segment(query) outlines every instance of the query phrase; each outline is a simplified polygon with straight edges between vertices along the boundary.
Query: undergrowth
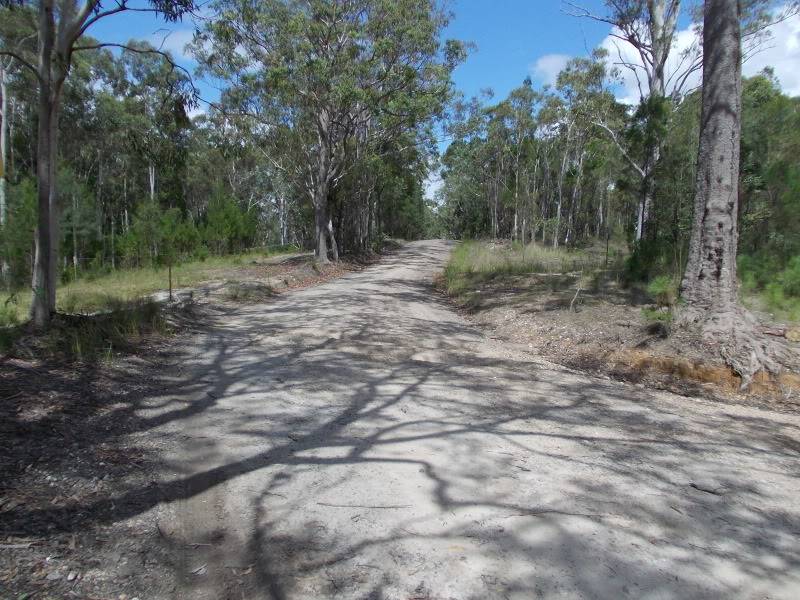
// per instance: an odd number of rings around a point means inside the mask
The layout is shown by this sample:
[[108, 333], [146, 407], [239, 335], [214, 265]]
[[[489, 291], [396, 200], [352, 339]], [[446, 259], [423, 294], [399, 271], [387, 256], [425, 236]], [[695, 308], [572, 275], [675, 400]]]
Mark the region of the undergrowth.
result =
[[25, 358], [54, 358], [70, 361], [94, 361], [109, 360], [117, 354], [133, 352], [147, 335], [166, 334], [169, 329], [164, 309], [155, 301], [135, 301], [116, 304], [113, 310], [96, 315], [79, 315], [55, 314], [48, 331], [38, 332], [29, 324], [10, 326], [0, 329], [0, 352]]
[[[83, 315], [116, 310], [127, 303], [134, 302], [157, 292], [168, 290], [168, 273], [166, 267], [148, 268], [122, 269], [103, 274], [92, 273], [60, 286], [57, 291], [57, 310], [62, 313]], [[173, 288], [189, 287], [230, 274], [230, 270], [258, 264], [261, 259], [296, 250], [288, 247], [275, 251], [256, 251], [240, 255], [216, 256], [175, 265], [173, 269]], [[11, 294], [0, 292], [0, 327], [9, 326], [27, 321], [30, 309], [31, 295], [29, 289]]]
[[[447, 291], [450, 295], [458, 295], [464, 293], [477, 284], [504, 276], [532, 274], [589, 274], [605, 266], [605, 248], [593, 247], [582, 249], [555, 248], [532, 244], [523, 246], [519, 243], [510, 244], [504, 243], [468, 240], [459, 243], [452, 253], [443, 275]], [[617, 250], [611, 258], [614, 266], [619, 265], [621, 258]]]
[[254, 282], [247, 282], [227, 281], [225, 289], [225, 298], [230, 301], [246, 303], [255, 303], [263, 301], [274, 295], [276, 291], [270, 286], [265, 284]]
[[780, 318], [796, 322], [800, 321], [800, 256], [795, 256], [782, 264], [773, 257], [766, 255], [753, 256], [749, 255], [742, 255], [738, 257], [738, 273], [740, 278], [742, 292], [745, 297], [753, 297], [768, 310]]

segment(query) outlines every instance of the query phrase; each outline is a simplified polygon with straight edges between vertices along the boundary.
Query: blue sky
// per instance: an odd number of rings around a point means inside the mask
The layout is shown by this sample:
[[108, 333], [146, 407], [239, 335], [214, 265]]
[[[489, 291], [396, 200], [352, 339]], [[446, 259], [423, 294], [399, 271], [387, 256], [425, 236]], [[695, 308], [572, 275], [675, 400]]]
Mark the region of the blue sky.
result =
[[[537, 86], [554, 82], [557, 73], [570, 57], [586, 55], [593, 48], [603, 44], [616, 56], [609, 25], [567, 15], [562, 0], [451, 0], [450, 5], [454, 18], [443, 36], [473, 42], [478, 46], [454, 75], [457, 86], [467, 97], [479, 94], [483, 89], [491, 88], [499, 100], [530, 75]], [[171, 51], [188, 70], [194, 70], [190, 58], [182, 55], [184, 46], [191, 38], [194, 25], [190, 20], [175, 24], [164, 23], [149, 13], [126, 13], [103, 19], [90, 30], [90, 34], [102, 41], [123, 43], [133, 38], [146, 39]], [[773, 66], [786, 92], [800, 96], [800, 18], [796, 17], [776, 27], [770, 44], [744, 65], [744, 75], [752, 75], [767, 66]], [[619, 98], [630, 103], [639, 100], [634, 77], [629, 73], [623, 73], [626, 77], [622, 86], [617, 88]], [[679, 51], [694, 39], [686, 19], [682, 19], [676, 42]], [[219, 93], [213, 83], [197, 80], [196, 84], [206, 100], [217, 100]], [[600, 15], [604, 12], [603, 0], [576, 0], [578, 4]], [[637, 60], [630, 49], [623, 49], [627, 60]]]
[[[609, 31], [608, 25], [564, 14], [560, 0], [460, 0], [453, 3], [455, 17], [446, 31], [446, 37], [475, 42], [478, 48], [455, 73], [455, 80], [459, 88], [468, 96], [476, 95], [484, 88], [492, 88], [499, 98], [503, 97], [512, 89], [520, 85], [526, 76], [530, 75], [536, 84], [547, 83], [548, 76], [570, 56], [585, 55], [602, 41]], [[601, 0], [590, 0], [582, 5], [602, 11]], [[544, 66], [551, 67], [543, 70], [535, 68], [537, 61], [544, 57]]]
[[[537, 60], [547, 55], [553, 58], [544, 65], [559, 66], [560, 57], [586, 54], [587, 50], [597, 45], [608, 33], [608, 26], [564, 14], [560, 0], [455, 0], [450, 4], [455, 16], [445, 33], [445, 37], [474, 42], [477, 48], [455, 74], [456, 84], [468, 96], [478, 94], [483, 88], [492, 88], [500, 98], [520, 84], [530, 74], [536, 83], [546, 83], [547, 73], [534, 68]], [[189, 20], [176, 24], [164, 23], [152, 15], [140, 13], [130, 13], [110, 17], [100, 22], [90, 30], [91, 35], [103, 41], [123, 43], [133, 38], [144, 39], [159, 44], [167, 33], [171, 32], [163, 46], [179, 57], [184, 44], [191, 38], [193, 23]], [[202, 82], [198, 83], [204, 97], [214, 100], [218, 94], [212, 85]], [[601, 8], [601, 0], [589, 0], [586, 5]], [[180, 60], [186, 67], [191, 67], [190, 61], [184, 57]]]

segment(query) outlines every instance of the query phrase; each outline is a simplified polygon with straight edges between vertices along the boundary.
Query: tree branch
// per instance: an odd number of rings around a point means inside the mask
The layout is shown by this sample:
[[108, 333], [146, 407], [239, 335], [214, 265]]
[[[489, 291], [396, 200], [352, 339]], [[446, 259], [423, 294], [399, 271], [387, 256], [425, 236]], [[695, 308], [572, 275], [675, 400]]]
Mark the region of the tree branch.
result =
[[196, 95], [197, 91], [192, 80], [191, 73], [184, 67], [176, 63], [172, 57], [166, 52], [153, 48], [138, 48], [129, 46], [124, 44], [103, 42], [105, 43], [100, 43], [73, 47], [73, 51], [97, 50], [110, 47], [117, 48], [139, 54], [157, 54], [166, 60], [172, 68], [182, 71], [188, 78], [193, 91]]
[[646, 173], [630, 156], [619, 141], [615, 133], [605, 124], [599, 121], [592, 121], [592, 124], [605, 130], [608, 134], [623, 156], [639, 175], [643, 180], [646, 176]]
[[0, 56], [7, 56], [18, 61], [21, 65], [28, 69], [36, 76], [37, 80], [41, 81], [41, 78], [36, 67], [18, 54], [12, 51], [4, 50], [0, 50]]

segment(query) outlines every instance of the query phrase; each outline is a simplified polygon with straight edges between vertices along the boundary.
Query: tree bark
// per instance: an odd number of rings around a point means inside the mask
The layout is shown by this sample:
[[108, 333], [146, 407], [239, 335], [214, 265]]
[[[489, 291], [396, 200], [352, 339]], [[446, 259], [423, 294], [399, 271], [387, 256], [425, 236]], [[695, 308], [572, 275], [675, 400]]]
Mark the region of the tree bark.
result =
[[78, 274], [78, 253], [77, 230], [78, 207], [77, 198], [77, 194], [73, 191], [72, 198], [73, 209], [72, 220], [72, 231], [73, 253], [72, 259], [73, 265], [73, 271], [74, 279], [77, 280]]
[[553, 239], [553, 248], [558, 248], [559, 244], [562, 207], [563, 205], [563, 184], [566, 173], [570, 155], [570, 150], [569, 146], [573, 123], [570, 121], [568, 125], [563, 156], [557, 184], [558, 199], [555, 217], [555, 227]]
[[315, 235], [316, 243], [315, 254], [316, 260], [321, 263], [325, 263], [329, 262], [328, 256], [327, 235], [328, 214], [327, 213], [327, 196], [328, 194], [327, 185], [322, 184], [318, 184], [314, 191], [313, 202], [315, 214]]
[[53, 216], [52, 209], [55, 175], [55, 158], [57, 103], [57, 82], [53, 75], [53, 65], [55, 37], [55, 20], [53, 0], [42, 0], [40, 7], [39, 22], [39, 90], [36, 176], [37, 174], [38, 217], [32, 287], [31, 319], [36, 327], [47, 327], [55, 307], [55, 258], [52, 235]]
[[[2, 61], [6, 59], [0, 59], [0, 229], [5, 227], [8, 217], [7, 192], [8, 170], [9, 163], [8, 159], [9, 107], [6, 66]], [[4, 253], [0, 257], [0, 281], [5, 281], [8, 274], [8, 260]]]
[[736, 259], [740, 140], [741, 88], [740, 44], [737, 0], [706, 0], [704, 20], [704, 64], [701, 123], [694, 205], [694, 218], [688, 262], [682, 285], [684, 298], [694, 312], [704, 313], [730, 309], [736, 302]]
[[155, 201], [156, 175], [155, 167], [152, 163], [148, 165], [148, 173], [149, 189], [149, 193], [150, 201], [154, 203]]
[[683, 324], [698, 323], [710, 341], [717, 343], [727, 363], [742, 376], [743, 385], [748, 385], [754, 373], [765, 368], [777, 371], [777, 366], [771, 358], [768, 344], [758, 339], [754, 318], [739, 306], [737, 297], [736, 260], [738, 233], [738, 209], [741, 114], [741, 51], [740, 8], [738, 0], [706, 0], [704, 7], [703, 64], [703, 80], [700, 135], [694, 203], [694, 218], [687, 265], [681, 287], [683, 300], [687, 302], [680, 319]]

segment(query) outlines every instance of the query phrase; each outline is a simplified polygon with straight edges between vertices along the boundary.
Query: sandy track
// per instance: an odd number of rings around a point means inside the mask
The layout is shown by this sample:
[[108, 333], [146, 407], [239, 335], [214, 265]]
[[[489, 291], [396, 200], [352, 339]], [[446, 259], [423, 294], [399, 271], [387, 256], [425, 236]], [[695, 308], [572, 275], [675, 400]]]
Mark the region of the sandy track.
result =
[[161, 504], [152, 511], [165, 538], [174, 545], [181, 598], [527, 599], [541, 597], [592, 598], [800, 598], [800, 417], [650, 392], [623, 384], [574, 374], [533, 359], [522, 359], [484, 337], [441, 301], [431, 287], [432, 275], [442, 268], [451, 246], [441, 241], [412, 243], [378, 265], [313, 288], [286, 294], [271, 303], [240, 308], [194, 339], [181, 373], [172, 376], [169, 394], [149, 400], [144, 416], [165, 422], [158, 430], [168, 441], [168, 472], [160, 487]]

